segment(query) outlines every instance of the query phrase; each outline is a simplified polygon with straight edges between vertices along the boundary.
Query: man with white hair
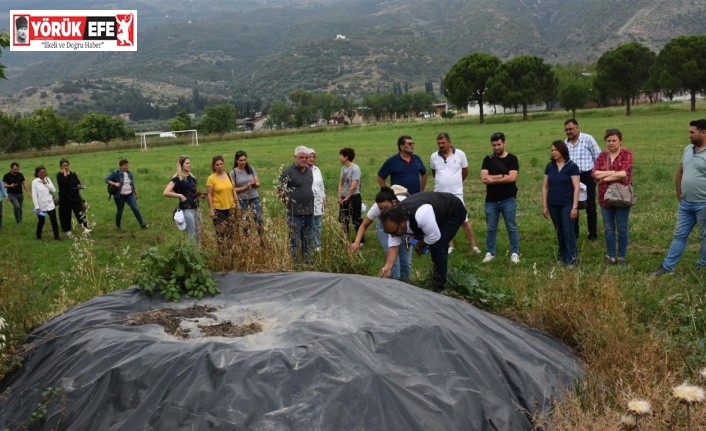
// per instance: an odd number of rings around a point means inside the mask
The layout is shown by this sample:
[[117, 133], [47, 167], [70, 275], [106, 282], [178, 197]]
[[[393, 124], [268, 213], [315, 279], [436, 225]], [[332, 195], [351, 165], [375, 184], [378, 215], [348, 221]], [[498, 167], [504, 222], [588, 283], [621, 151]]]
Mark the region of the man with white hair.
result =
[[[298, 146], [294, 153], [294, 163], [283, 170], [280, 176], [278, 186], [278, 195], [285, 205], [287, 221], [289, 226], [290, 240], [290, 252], [295, 263], [299, 264], [302, 260], [308, 264], [312, 263], [309, 256], [309, 246], [313, 244], [313, 226], [314, 208], [313, 175], [308, 166], [310, 151], [306, 146]], [[301, 260], [298, 254], [301, 247]]]

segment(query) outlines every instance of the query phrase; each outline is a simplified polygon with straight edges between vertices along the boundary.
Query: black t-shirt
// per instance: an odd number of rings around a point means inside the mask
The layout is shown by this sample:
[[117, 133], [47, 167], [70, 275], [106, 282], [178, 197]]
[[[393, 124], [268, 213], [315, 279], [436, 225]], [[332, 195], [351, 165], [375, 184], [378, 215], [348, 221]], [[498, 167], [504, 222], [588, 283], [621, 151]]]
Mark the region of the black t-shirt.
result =
[[[490, 155], [485, 157], [482, 164], [482, 170], [488, 170], [489, 175], [498, 175], [503, 174], [508, 175], [510, 171], [514, 170], [519, 172], [519, 161], [515, 155], [508, 153], [506, 157], [500, 158], [494, 155]], [[506, 184], [491, 184], [486, 186], [486, 202], [497, 202], [511, 197], [516, 198], [518, 189], [515, 182]], [[504, 168], [499, 167], [498, 161]]]
[[192, 176], [190, 175], [183, 180], [182, 180], [177, 176], [173, 177], [171, 181], [174, 183], [173, 192], [184, 195], [186, 197], [186, 201], [179, 201], [179, 208], [183, 210], [190, 209], [196, 209], [199, 205], [197, 197], [197, 180]]
[[18, 174], [13, 174], [9, 172], [5, 174], [2, 181], [6, 184], [17, 184], [13, 187], [6, 187], [8, 194], [22, 194], [22, 185], [25, 180], [25, 178], [21, 172], [16, 173]]

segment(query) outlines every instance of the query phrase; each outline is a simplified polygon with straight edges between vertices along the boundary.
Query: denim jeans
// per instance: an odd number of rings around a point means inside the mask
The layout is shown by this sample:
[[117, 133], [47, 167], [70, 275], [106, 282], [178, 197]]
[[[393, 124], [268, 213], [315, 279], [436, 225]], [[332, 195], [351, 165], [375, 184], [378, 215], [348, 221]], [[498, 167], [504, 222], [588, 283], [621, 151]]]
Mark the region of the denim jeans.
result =
[[18, 225], [22, 223], [22, 207], [24, 198], [24, 194], [18, 194], [8, 193], [8, 197], [13, 207], [14, 212], [14, 216]]
[[255, 220], [258, 225], [258, 233], [262, 235], [262, 209], [259, 196], [254, 198], [244, 199], [238, 199], [242, 219], [245, 225], [244, 232], [246, 236], [249, 234], [250, 217], [253, 213], [255, 216]]
[[[313, 215], [293, 215], [287, 212], [287, 221], [289, 226], [290, 246], [290, 253], [295, 264], [299, 264], [302, 260], [307, 264], [311, 264], [311, 260], [309, 254], [309, 245], [313, 243]], [[300, 247], [302, 256], [300, 260], [299, 251]]]
[[559, 256], [566, 265], [575, 265], [577, 262], [577, 251], [576, 238], [574, 232], [574, 225], [577, 221], [571, 220], [570, 215], [572, 208], [571, 204], [565, 205], [549, 205], [548, 208], [557, 236], [559, 251]]
[[186, 231], [188, 239], [194, 239], [198, 244], [199, 240], [199, 209], [184, 209], [183, 212], [186, 224]]
[[493, 202], [485, 202], [485, 210], [487, 226], [486, 239], [487, 252], [496, 256], [496, 238], [500, 215], [502, 214], [508, 234], [510, 243], [510, 252], [519, 254], [519, 232], [516, 223], [516, 199], [513, 197]]
[[[408, 249], [406, 246], [407, 239], [407, 235], [403, 235], [401, 238], [402, 243], [399, 248], [398, 256], [391, 271], [391, 279], [398, 279], [405, 282], [408, 282], [411, 274], [412, 260], [412, 248]], [[378, 219], [376, 225], [379, 240], [383, 248], [385, 255], [387, 255], [389, 234], [385, 233]]]
[[115, 221], [116, 221], [116, 227], [120, 228], [123, 213], [126, 202], [130, 208], [135, 216], [140, 226], [144, 226], [144, 222], [141, 215], [137, 205], [136, 199], [134, 193], [129, 193], [131, 194], [125, 195], [116, 194], [114, 199], [116, 204], [117, 209]]
[[317, 250], [321, 248], [322, 225], [322, 221], [323, 215], [313, 215], [313, 222], [312, 226], [313, 232], [313, 241], [315, 249]]
[[[608, 254], [609, 258], [625, 258], [626, 256], [629, 236], [628, 231], [628, 223], [630, 207], [620, 208], [622, 207], [605, 207], [601, 206], [601, 211], [604, 227], [604, 232]], [[616, 256], [616, 227], [617, 229], [617, 237], [618, 251]]]
[[674, 233], [674, 237], [667, 255], [662, 264], [665, 269], [672, 272], [686, 249], [688, 237], [694, 227], [698, 224], [698, 229], [700, 241], [700, 247], [699, 256], [696, 263], [696, 268], [706, 268], [706, 202], [689, 202], [682, 198], [679, 204], [677, 215], [677, 221]]

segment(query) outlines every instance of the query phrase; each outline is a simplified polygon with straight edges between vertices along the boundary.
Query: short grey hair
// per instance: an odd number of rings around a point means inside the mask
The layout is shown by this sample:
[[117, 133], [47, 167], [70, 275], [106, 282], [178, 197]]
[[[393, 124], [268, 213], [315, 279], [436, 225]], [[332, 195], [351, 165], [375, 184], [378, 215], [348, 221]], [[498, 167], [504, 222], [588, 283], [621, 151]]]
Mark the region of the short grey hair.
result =
[[301, 153], [303, 153], [308, 156], [309, 154], [310, 156], [310, 150], [308, 147], [304, 146], [297, 146], [294, 152], [294, 156], [296, 156]]

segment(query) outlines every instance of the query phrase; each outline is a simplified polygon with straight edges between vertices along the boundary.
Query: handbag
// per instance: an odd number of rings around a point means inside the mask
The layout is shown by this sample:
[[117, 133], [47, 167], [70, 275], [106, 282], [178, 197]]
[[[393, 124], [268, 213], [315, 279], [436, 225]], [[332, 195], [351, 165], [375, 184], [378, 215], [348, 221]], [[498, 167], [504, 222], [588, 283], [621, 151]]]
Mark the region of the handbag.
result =
[[626, 186], [618, 183], [614, 183], [609, 185], [604, 195], [604, 199], [605, 203], [611, 206], [621, 208], [634, 206], [636, 202], [636, 196], [631, 184]]

